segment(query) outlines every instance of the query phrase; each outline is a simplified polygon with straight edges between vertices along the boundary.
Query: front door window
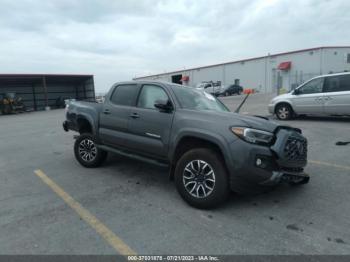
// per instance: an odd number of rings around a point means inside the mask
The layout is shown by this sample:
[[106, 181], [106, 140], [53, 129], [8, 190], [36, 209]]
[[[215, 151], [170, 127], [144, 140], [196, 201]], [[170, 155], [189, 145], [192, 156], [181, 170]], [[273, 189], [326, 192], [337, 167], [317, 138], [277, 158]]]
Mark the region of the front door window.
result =
[[160, 87], [152, 85], [144, 85], [141, 91], [138, 102], [137, 106], [141, 108], [152, 109], [156, 109], [154, 105], [157, 100], [163, 100], [167, 101], [169, 100], [167, 95], [164, 90]]
[[323, 84], [324, 80], [323, 78], [316, 78], [318, 79], [311, 80], [311, 81], [307, 83], [303, 86], [298, 89], [298, 94], [302, 95], [305, 94], [311, 94], [322, 93]]

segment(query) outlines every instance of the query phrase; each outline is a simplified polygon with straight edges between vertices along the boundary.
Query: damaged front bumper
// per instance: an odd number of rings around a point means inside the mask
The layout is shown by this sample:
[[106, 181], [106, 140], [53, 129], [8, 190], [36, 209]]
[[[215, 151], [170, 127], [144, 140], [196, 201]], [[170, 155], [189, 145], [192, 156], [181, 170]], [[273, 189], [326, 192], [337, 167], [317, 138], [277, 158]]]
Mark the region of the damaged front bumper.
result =
[[299, 173], [287, 173], [279, 171], [272, 171], [272, 173], [271, 177], [264, 181], [260, 183], [260, 185], [267, 186], [272, 186], [278, 184], [282, 182], [285, 182], [289, 184], [304, 184], [308, 183], [310, 179], [309, 175], [303, 172]]
[[307, 163], [307, 139], [298, 132], [296, 130], [280, 129], [277, 134], [275, 143], [271, 147], [272, 155], [276, 156], [275, 157], [275, 166], [278, 167], [278, 170], [273, 170], [270, 178], [260, 184], [264, 185], [273, 184], [281, 182], [287, 182], [293, 184], [303, 183], [307, 183], [310, 179], [308, 174], [304, 173], [304, 168]]
[[254, 188], [265, 186], [272, 186], [284, 182], [291, 184], [303, 184], [309, 182], [310, 176], [303, 171], [307, 163], [307, 140], [296, 129], [281, 129], [276, 132], [276, 139], [271, 147], [251, 144], [241, 140], [237, 140], [230, 145], [231, 152], [233, 161], [232, 166], [230, 169], [231, 187], [232, 190], [243, 193], [254, 191]]

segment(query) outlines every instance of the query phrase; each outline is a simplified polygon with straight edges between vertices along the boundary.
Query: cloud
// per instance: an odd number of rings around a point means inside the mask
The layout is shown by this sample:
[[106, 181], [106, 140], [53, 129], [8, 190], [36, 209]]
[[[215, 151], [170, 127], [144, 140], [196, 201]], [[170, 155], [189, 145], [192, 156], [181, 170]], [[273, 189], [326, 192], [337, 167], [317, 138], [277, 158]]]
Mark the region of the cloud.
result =
[[347, 13], [350, 7], [350, 2], [346, 0], [321, 1], [311, 0], [297, 0], [292, 2], [284, 0], [227, 1], [163, 0], [124, 1], [110, 0], [54, 0], [50, 1], [28, 0], [17, 1], [1, 0], [2, 14], [0, 18], [0, 70], [4, 73], [85, 73], [95, 74], [97, 90], [107, 90], [112, 83], [133, 78], [137, 76], [227, 61], [278, 52], [324, 45], [347, 45], [350, 40], [349, 28], [350, 18]]

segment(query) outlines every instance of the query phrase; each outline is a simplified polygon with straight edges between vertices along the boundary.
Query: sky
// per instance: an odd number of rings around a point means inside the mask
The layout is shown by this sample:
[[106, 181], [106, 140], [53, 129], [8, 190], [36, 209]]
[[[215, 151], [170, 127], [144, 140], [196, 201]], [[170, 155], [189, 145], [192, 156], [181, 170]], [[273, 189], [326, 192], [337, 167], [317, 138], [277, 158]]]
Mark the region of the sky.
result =
[[95, 75], [95, 85], [97, 92], [104, 92], [115, 82], [129, 80], [135, 77], [236, 60], [282, 52], [314, 47], [334, 45], [350, 45], [350, 0], [250, 0], [214, 0], [58, 0], [43, 1], [39, 0], [0, 0], [1, 11], [0, 20], [0, 73], [48, 73], [91, 74]]

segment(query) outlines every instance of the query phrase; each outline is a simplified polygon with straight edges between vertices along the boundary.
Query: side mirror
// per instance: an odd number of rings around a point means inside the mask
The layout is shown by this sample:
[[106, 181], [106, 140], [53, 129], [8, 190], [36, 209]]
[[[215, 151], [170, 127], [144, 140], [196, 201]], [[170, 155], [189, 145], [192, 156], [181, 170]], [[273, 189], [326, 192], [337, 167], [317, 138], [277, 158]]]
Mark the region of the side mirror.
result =
[[293, 93], [295, 95], [299, 95], [300, 93], [299, 89], [295, 89]]
[[158, 111], [165, 112], [171, 112], [173, 109], [173, 107], [170, 101], [168, 100], [156, 100], [154, 105], [155, 107], [156, 108], [160, 110]]

